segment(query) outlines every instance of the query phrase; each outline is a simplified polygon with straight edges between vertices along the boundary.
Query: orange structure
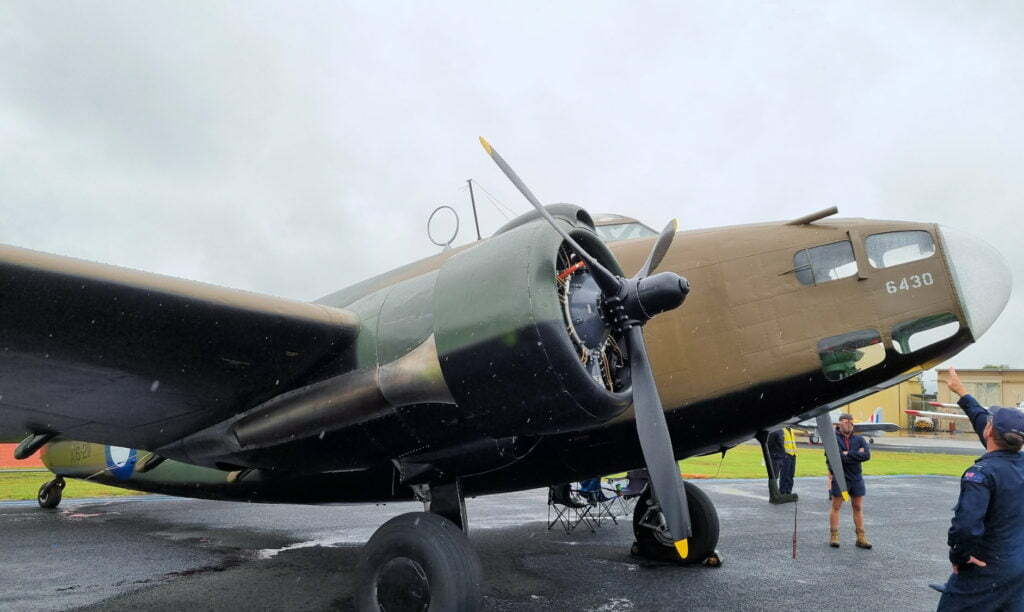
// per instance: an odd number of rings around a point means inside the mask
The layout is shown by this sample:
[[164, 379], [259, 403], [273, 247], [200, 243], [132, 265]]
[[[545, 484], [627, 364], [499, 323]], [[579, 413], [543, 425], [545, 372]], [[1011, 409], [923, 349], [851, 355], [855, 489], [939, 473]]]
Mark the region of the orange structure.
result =
[[38, 453], [30, 458], [21, 461], [14, 459], [13, 454], [17, 444], [0, 444], [0, 469], [9, 468], [44, 467]]

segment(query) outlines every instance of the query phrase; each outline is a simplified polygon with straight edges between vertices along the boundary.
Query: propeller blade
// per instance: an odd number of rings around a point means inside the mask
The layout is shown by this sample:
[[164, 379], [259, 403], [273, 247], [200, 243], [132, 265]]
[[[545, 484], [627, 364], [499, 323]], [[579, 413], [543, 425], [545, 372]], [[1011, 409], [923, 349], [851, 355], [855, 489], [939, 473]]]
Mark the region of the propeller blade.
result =
[[628, 351], [630, 363], [636, 426], [654, 495], [658, 501], [677, 551], [682, 559], [688, 556], [688, 540], [692, 534], [689, 514], [684, 486], [672, 448], [671, 440], [662, 406], [646, 351], [641, 327], [635, 326], [628, 330]]
[[676, 219], [672, 219], [666, 226], [661, 233], [650, 253], [647, 259], [637, 276], [641, 278], [647, 277], [661, 262], [664, 256], [671, 245], [678, 227], [678, 223]]
[[833, 475], [837, 482], [844, 501], [849, 501], [849, 495], [837, 439], [831, 419], [828, 413], [816, 416], [818, 435], [822, 441], [827, 459]]
[[621, 282], [615, 275], [602, 265], [584, 249], [557, 224], [554, 219], [515, 172], [485, 138], [479, 137], [480, 142], [487, 153], [513, 184], [535, 208], [563, 238], [586, 264], [593, 274], [596, 281], [606, 295], [611, 296], [617, 295], [621, 288]]

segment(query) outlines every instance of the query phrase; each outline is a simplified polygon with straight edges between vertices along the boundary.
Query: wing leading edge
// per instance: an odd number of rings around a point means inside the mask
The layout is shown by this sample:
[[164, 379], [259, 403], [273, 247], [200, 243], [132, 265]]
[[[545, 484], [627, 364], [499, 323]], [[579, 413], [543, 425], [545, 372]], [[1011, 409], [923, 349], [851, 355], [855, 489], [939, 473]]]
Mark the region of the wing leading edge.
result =
[[357, 316], [350, 311], [226, 288], [8, 246], [0, 244], [0, 438], [53, 431], [71, 438], [138, 448], [156, 448], [306, 382], [330, 362], [341, 368], [360, 326]]

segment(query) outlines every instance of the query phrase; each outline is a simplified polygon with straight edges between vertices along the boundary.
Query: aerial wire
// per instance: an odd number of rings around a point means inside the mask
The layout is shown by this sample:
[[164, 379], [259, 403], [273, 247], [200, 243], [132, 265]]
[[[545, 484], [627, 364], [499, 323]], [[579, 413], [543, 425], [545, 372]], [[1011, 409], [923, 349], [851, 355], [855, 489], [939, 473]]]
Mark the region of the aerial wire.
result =
[[488, 190], [478, 181], [476, 181], [476, 186], [482, 190], [494, 204], [497, 208], [502, 209], [513, 215], [517, 215], [518, 213], [510, 207], [502, 202]]

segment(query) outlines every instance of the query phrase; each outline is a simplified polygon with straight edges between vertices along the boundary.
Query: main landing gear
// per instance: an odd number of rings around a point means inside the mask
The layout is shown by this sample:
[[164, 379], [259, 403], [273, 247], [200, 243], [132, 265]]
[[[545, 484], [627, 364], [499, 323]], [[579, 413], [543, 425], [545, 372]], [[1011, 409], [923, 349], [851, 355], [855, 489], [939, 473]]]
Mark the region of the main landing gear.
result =
[[480, 609], [482, 602], [481, 590], [482, 574], [480, 561], [466, 534], [465, 504], [459, 481], [449, 484], [417, 487], [417, 495], [424, 502], [426, 511], [403, 514], [388, 521], [374, 533], [364, 548], [357, 572], [356, 609], [360, 611], [472, 611]]
[[[354, 600], [356, 609], [361, 612], [396, 611], [473, 611], [481, 608], [482, 569], [479, 558], [467, 537], [465, 504], [460, 481], [452, 483], [413, 487], [427, 511], [403, 514], [390, 520], [377, 530], [366, 544], [357, 571], [357, 585]], [[692, 529], [688, 558], [680, 560], [666, 526], [664, 516], [648, 489], [641, 496], [634, 511], [633, 524], [636, 541], [631, 549], [634, 555], [662, 562], [698, 564], [714, 567], [721, 565], [723, 559], [715, 549], [719, 536], [719, 521], [714, 505], [705, 493], [689, 482], [685, 483]]]
[[57, 507], [60, 503], [62, 499], [62, 492], [66, 484], [63, 476], [56, 476], [54, 479], [43, 484], [38, 491], [37, 500], [40, 507], [46, 509], [52, 509]]
[[722, 563], [722, 557], [715, 549], [719, 536], [719, 521], [714, 505], [706, 494], [688, 481], [684, 481], [692, 530], [692, 534], [689, 540], [689, 555], [681, 560], [674, 546], [673, 538], [669, 535], [662, 512], [653, 498], [649, 487], [641, 496], [635, 507], [633, 518], [633, 527], [636, 540], [631, 549], [631, 554], [655, 561], [688, 564], [701, 564], [711, 567], [719, 567]]

